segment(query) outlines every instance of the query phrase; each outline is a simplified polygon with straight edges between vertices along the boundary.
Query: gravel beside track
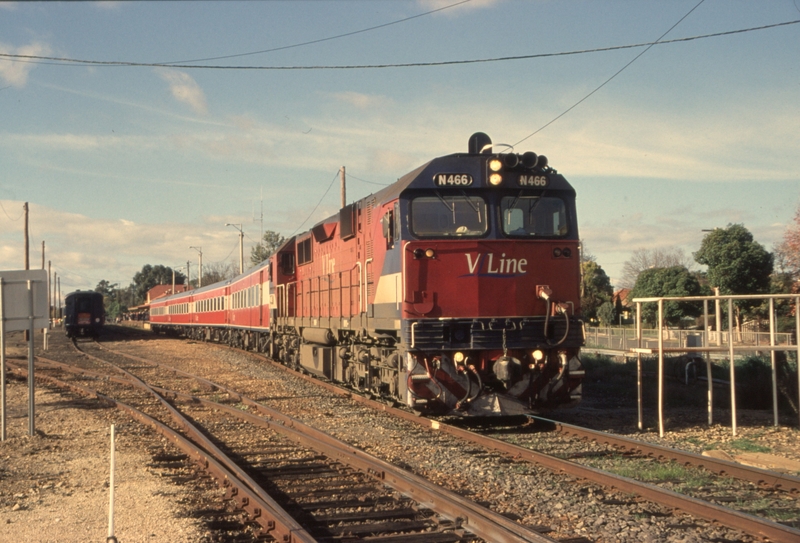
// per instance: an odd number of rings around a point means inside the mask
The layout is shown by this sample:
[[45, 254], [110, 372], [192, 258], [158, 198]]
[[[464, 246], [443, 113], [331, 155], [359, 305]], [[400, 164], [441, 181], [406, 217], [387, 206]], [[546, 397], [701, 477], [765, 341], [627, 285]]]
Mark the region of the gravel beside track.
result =
[[[124, 340], [108, 345], [114, 349], [153, 359], [228, 385], [269, 406], [285, 412], [332, 435], [486, 505], [526, 525], [538, 527], [555, 539], [586, 537], [589, 541], [632, 542], [755, 541], [723, 527], [671, 512], [653, 504], [511, 460], [364, 407], [268, 366], [258, 356], [211, 345], [154, 337], [119, 336]], [[106, 534], [109, 420], [119, 420], [117, 452], [130, 458], [118, 461], [117, 500], [131, 499], [124, 513], [117, 512], [117, 533], [120, 541], [232, 541], [236, 530], [230, 530], [225, 539], [207, 526], [199, 511], [213, 507], [225, 509], [220, 493], [201, 479], [197, 486], [178, 485], [147, 466], [159, 440], [111, 409], [98, 409], [98, 403], [57, 396], [41, 388], [37, 398], [37, 436], [28, 439], [24, 383], [10, 383], [9, 406], [13, 411], [8, 440], [0, 445], [0, 540], [29, 528], [24, 541], [82, 541], [103, 539]], [[701, 423], [678, 425], [661, 440], [652, 431], [635, 436], [667, 445], [701, 450], [711, 439], [723, 446], [732, 441], [729, 427], [707, 428]], [[747, 413], [740, 413], [739, 438], [748, 436], [790, 458], [799, 459], [796, 429], [749, 426]], [[625, 426], [635, 427], [635, 417], [615, 419], [601, 406], [588, 404], [567, 414], [566, 422], [626, 433]], [[52, 337], [51, 350], [45, 355], [54, 359], [58, 349], [67, 348]], [[70, 455], [87, 464], [79, 469], [70, 468]], [[135, 473], [141, 477], [128, 484], [123, 481]], [[239, 533], [247, 542], [247, 528], [243, 524]], [[126, 466], [123, 478], [119, 465]]]

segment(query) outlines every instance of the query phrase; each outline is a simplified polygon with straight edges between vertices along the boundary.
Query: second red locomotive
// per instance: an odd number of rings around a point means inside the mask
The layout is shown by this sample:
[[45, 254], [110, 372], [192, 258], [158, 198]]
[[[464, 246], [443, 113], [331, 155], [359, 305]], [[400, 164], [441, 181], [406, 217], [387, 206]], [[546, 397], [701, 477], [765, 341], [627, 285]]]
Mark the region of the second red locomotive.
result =
[[536, 153], [496, 153], [489, 137], [479, 132], [470, 138], [468, 152], [433, 159], [379, 192], [351, 204], [306, 232], [290, 238], [268, 261], [229, 281], [153, 302], [150, 323], [155, 330], [171, 330], [200, 340], [215, 340], [266, 353], [288, 365], [372, 394], [394, 399], [420, 412], [478, 415], [518, 414], [576, 402], [580, 397], [583, 372], [579, 354], [585, 336], [580, 315], [580, 255], [574, 189]]

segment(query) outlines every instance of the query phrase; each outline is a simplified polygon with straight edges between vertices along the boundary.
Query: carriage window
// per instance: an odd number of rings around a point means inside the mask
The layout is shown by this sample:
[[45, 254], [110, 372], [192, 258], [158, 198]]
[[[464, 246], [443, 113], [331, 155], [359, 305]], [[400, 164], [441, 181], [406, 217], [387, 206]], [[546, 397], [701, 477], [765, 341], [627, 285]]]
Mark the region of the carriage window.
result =
[[567, 234], [567, 225], [566, 210], [563, 200], [553, 197], [523, 196], [508, 196], [503, 198], [501, 204], [502, 227], [505, 234], [513, 236], [536, 236], [561, 237]]
[[422, 237], [443, 236], [474, 237], [483, 236], [487, 232], [488, 226], [486, 202], [479, 196], [455, 195], [439, 195], [435, 196], [427, 196], [415, 198], [411, 203], [411, 228], [415, 235]]

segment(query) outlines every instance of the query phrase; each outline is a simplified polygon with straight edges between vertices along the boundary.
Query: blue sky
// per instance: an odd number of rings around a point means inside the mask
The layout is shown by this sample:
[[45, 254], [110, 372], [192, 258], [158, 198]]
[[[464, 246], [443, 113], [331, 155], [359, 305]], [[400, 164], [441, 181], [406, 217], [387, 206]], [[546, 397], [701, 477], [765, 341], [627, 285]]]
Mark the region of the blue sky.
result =
[[[339, 202], [338, 169], [347, 166], [349, 201], [368, 195], [435, 156], [464, 151], [472, 132], [486, 131], [495, 141], [542, 154], [577, 188], [581, 234], [587, 249], [615, 281], [634, 248], [679, 247], [689, 254], [699, 248], [703, 230], [742, 222], [769, 251], [781, 238], [800, 200], [800, 23], [659, 45], [570, 54], [557, 54], [680, 39], [800, 21], [799, 1], [569, 1], [459, 0], [358, 1], [0, 3], [0, 269], [23, 268], [22, 203], [30, 202], [31, 262], [40, 265], [42, 239], [65, 292], [95, 286], [102, 278], [125, 285], [144, 264], [180, 265], [199, 256], [189, 246], [202, 246], [204, 264], [238, 257], [238, 232], [224, 223], [243, 224], [247, 254], [264, 229], [290, 235], [336, 212]], [[552, 56], [454, 65], [345, 69], [340, 67], [430, 63], [546, 54]], [[21, 55], [102, 62], [119, 61], [149, 66], [114, 66], [25, 58]]]

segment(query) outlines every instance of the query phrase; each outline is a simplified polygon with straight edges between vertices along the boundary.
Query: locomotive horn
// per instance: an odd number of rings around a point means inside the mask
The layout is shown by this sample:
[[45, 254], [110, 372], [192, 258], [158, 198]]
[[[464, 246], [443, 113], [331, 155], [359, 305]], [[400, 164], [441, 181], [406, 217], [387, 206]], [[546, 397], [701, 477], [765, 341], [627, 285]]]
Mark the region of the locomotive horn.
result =
[[477, 132], [469, 138], [468, 151], [471, 154], [491, 154], [492, 143], [491, 138], [486, 134], [482, 132]]
[[519, 163], [519, 155], [512, 153], [509, 153], [502, 155], [504, 164], [508, 168], [515, 168]]
[[525, 152], [522, 156], [522, 163], [525, 168], [532, 169], [537, 165], [538, 161], [538, 157], [536, 153], [528, 151], [530, 152]]

